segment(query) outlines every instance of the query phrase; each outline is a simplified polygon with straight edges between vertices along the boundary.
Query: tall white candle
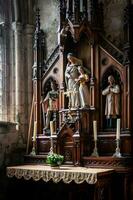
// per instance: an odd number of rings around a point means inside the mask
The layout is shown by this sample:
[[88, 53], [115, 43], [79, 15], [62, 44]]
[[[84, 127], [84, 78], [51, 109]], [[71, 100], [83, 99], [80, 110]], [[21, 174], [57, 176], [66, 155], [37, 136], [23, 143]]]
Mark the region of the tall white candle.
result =
[[75, 0], [73, 0], [73, 14], [75, 10]]
[[69, 10], [69, 2], [70, 4], [69, 0], [67, 0], [67, 13]]
[[18, 121], [16, 125], [16, 130], [18, 131], [20, 127], [20, 123]]
[[34, 121], [34, 128], [33, 137], [33, 141], [36, 141], [37, 129], [37, 121]]
[[117, 119], [117, 126], [116, 135], [116, 139], [120, 139], [120, 119]]
[[93, 127], [94, 137], [94, 141], [98, 140], [97, 139], [97, 121], [93, 121]]
[[50, 127], [51, 137], [54, 133], [54, 122], [52, 121], [50, 121]]
[[80, 12], [83, 12], [83, 0], [80, 0]]
[[90, 48], [92, 49], [90, 49], [91, 53], [91, 73], [93, 77], [94, 62], [93, 57], [94, 59], [94, 53], [93, 46], [92, 44]]

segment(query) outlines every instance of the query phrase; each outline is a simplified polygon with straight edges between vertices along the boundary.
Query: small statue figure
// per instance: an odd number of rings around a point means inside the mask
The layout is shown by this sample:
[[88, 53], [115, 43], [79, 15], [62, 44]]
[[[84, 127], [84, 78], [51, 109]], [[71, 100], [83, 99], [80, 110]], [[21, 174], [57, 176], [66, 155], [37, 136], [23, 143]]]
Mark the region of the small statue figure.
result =
[[67, 36], [68, 33], [70, 28], [69, 25], [66, 25], [64, 24], [62, 29], [61, 29], [60, 33], [58, 37], [58, 43], [60, 46], [60, 50], [63, 51], [64, 51], [64, 46]]
[[79, 84], [76, 83], [76, 78], [77, 80], [79, 75], [78, 72], [78, 66], [81, 65], [81, 60], [80, 60], [75, 57], [74, 57], [72, 53], [68, 53], [67, 57], [68, 61], [65, 72], [66, 84], [67, 88], [67, 92], [70, 93], [69, 98], [69, 104], [70, 108], [78, 108], [80, 106], [79, 93]]
[[85, 73], [82, 66], [79, 66], [78, 69], [78, 71], [80, 75], [79, 76], [77, 80], [76, 78], [76, 83], [80, 82], [79, 83], [79, 90], [80, 104], [81, 108], [89, 108], [89, 92], [86, 82], [90, 81], [89, 80], [89, 78], [88, 74]]
[[115, 83], [115, 80], [113, 76], [111, 74], [108, 78], [108, 81], [109, 85], [102, 91], [102, 95], [106, 95], [106, 96], [105, 113], [107, 121], [107, 127], [110, 128], [115, 128], [116, 126], [116, 119], [120, 114], [120, 101], [119, 103], [120, 97], [120, 89], [119, 85]]
[[58, 110], [58, 104], [59, 106], [58, 102], [59, 94], [57, 90], [56, 89], [55, 84], [52, 80], [51, 85], [51, 91], [48, 92], [46, 96], [42, 102], [43, 116], [44, 126], [44, 130], [49, 129], [51, 119], [52, 120], [54, 121], [54, 118], [53, 120], [54, 116], [52, 115], [56, 114], [56, 113]]

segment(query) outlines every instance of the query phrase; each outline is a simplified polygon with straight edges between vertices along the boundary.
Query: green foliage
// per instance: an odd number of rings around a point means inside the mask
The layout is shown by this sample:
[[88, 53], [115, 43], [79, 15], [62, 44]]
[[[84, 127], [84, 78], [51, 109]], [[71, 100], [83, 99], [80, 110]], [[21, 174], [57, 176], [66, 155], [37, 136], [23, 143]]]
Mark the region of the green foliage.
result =
[[47, 155], [46, 163], [52, 165], [61, 165], [62, 164], [64, 160], [64, 156], [60, 155], [61, 154], [52, 153], [51, 155], [51, 153]]

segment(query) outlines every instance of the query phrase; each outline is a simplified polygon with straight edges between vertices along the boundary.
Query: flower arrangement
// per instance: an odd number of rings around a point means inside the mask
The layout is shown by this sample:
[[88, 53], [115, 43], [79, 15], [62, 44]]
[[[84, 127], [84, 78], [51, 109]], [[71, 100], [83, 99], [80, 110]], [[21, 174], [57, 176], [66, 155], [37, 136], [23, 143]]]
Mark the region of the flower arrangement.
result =
[[62, 164], [64, 160], [64, 156], [63, 156], [59, 154], [53, 153], [49, 153], [47, 156], [46, 163], [51, 165], [52, 166], [58, 166]]

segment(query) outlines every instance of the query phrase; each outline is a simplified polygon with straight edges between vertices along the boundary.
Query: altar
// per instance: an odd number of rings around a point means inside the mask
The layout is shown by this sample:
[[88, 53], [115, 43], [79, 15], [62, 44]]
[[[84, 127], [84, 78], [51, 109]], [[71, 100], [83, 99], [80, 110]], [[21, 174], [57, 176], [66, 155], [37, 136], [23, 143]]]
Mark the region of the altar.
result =
[[[113, 192], [112, 191], [112, 182], [114, 170], [110, 169], [102, 169], [82, 167], [64, 166], [59, 167], [61, 168], [51, 168], [50, 166], [40, 165], [22, 165], [18, 166], [13, 166], [7, 167], [6, 172], [7, 176], [11, 181], [10, 183], [13, 188], [11, 193], [14, 194], [13, 190], [16, 189], [16, 187], [13, 187], [14, 184], [17, 185], [17, 189], [19, 191], [23, 190], [23, 196], [28, 187], [28, 181], [30, 185], [30, 189], [34, 194], [32, 199], [34, 199], [37, 194], [35, 191], [38, 191], [39, 187], [39, 195], [44, 196], [49, 196], [48, 191], [50, 191], [50, 195], [49, 199], [74, 199], [86, 199], [90, 198], [96, 200], [104, 199], [108, 200], [112, 199]], [[33, 184], [36, 189], [35, 190], [32, 188]], [[16, 199], [16, 198], [13, 194], [13, 198]], [[32, 181], [32, 187], [31, 185]]]
[[[45, 35], [41, 27], [39, 10], [37, 10], [36, 19], [36, 25], [34, 37], [34, 62], [32, 68], [33, 93], [27, 142], [25, 161], [33, 165], [27, 165], [7, 167], [7, 175], [11, 181], [12, 189], [9, 193], [17, 200], [12, 191], [16, 191], [16, 187], [25, 200], [27, 190], [30, 199], [39, 199], [47, 197], [51, 199], [81, 200], [85, 199], [96, 200], [113, 200], [117, 199], [126, 200], [132, 199], [133, 178], [133, 137], [132, 132], [133, 128], [132, 117], [133, 106], [131, 102], [133, 96], [131, 87], [132, 83], [132, 61], [126, 57], [128, 50], [124, 52], [119, 51], [101, 32], [102, 23], [97, 19], [101, 19], [101, 13], [98, 1], [91, 1], [90, 11], [91, 15], [88, 22], [87, 0], [83, 2], [86, 9], [84, 13], [79, 12], [80, 1], [72, 0], [74, 1], [60, 1], [60, 25], [58, 34], [59, 40], [58, 45], [44, 64], [44, 47]], [[69, 166], [63, 166], [59, 169], [52, 169], [48, 166], [42, 165], [38, 165], [38, 161], [44, 163], [49, 153], [55, 153], [64, 157], [64, 164]], [[130, 35], [128, 27], [130, 25], [125, 23], [125, 36]], [[127, 44], [125, 43], [125, 49], [127, 49]], [[127, 13], [124, 18], [128, 18]], [[73, 11], [74, 5], [77, 5]], [[36, 162], [36, 165], [32, 164]]]

